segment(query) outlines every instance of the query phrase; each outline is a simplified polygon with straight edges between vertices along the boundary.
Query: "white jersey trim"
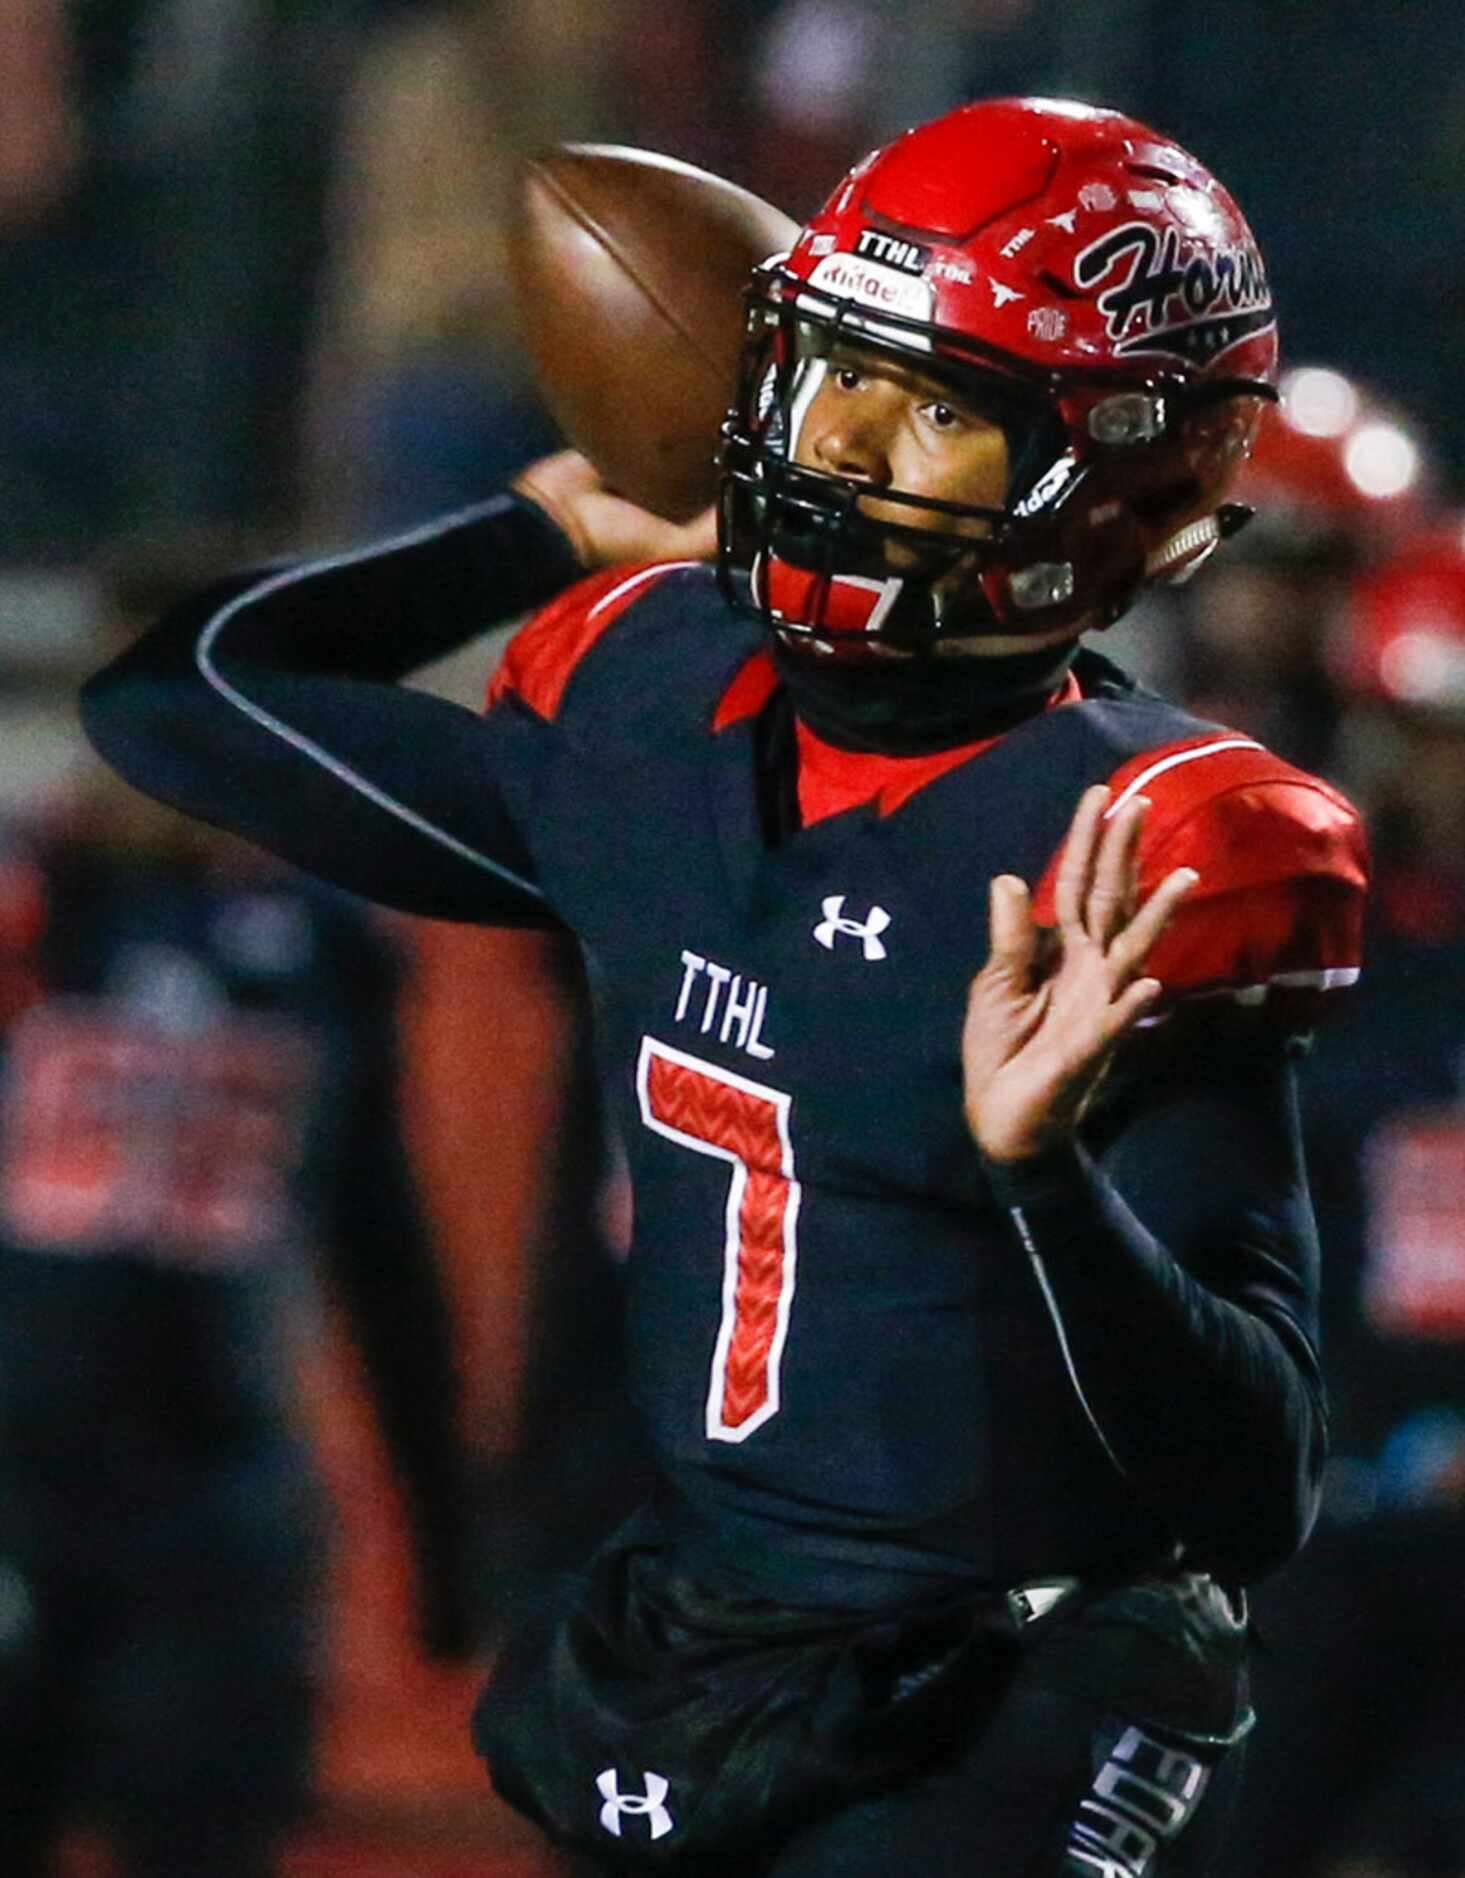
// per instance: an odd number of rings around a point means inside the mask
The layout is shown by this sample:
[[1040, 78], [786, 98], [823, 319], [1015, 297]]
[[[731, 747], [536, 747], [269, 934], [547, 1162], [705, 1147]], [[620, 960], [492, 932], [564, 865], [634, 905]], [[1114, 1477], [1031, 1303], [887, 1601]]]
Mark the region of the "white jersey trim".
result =
[[1178, 751], [1156, 761], [1131, 780], [1105, 811], [1104, 820], [1112, 818], [1124, 804], [1140, 792], [1154, 779], [1176, 767], [1232, 749], [1264, 749], [1263, 744], [1249, 738], [1232, 737]]
[[593, 620], [622, 597], [646, 582], [663, 574], [678, 569], [693, 568], [704, 564], [693, 559], [673, 562], [660, 562], [650, 567], [642, 569], [617, 585], [601, 598], [589, 611], [588, 619]]
[[1349, 966], [1287, 972], [1274, 975], [1267, 982], [1269, 986], [1278, 986], [1286, 988], [1316, 988], [1326, 990], [1348, 987], [1358, 982], [1362, 968]]
[[1086, 1419], [1109, 1460], [1121, 1477], [1127, 1480], [1131, 1477], [1110, 1444], [1086, 1396], [1073, 1358], [1060, 1308], [1048, 1278], [1045, 1264], [1021, 1207], [1012, 1206], [1009, 1211], [1030, 1262], [1049, 1314], [1072, 1387]]

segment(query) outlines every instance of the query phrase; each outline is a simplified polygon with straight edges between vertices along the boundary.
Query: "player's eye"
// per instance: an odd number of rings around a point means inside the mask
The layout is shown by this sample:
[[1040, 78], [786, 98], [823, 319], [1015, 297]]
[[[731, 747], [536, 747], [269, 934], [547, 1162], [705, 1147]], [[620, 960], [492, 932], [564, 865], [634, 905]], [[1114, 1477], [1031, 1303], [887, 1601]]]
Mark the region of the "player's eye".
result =
[[954, 406], [938, 401], [932, 401], [921, 407], [921, 413], [932, 427], [939, 431], [948, 431], [960, 428], [963, 421], [961, 414]]
[[834, 374], [835, 382], [839, 389], [846, 391], [858, 390], [864, 381], [865, 374], [853, 366], [845, 365], [836, 368]]

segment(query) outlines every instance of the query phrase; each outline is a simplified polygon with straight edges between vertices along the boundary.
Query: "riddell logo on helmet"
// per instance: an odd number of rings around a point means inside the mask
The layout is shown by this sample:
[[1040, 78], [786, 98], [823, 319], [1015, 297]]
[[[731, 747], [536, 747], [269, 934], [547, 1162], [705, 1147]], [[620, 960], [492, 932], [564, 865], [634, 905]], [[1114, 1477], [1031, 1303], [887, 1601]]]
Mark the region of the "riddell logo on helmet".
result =
[[933, 297], [929, 286], [890, 267], [845, 253], [840, 253], [821, 259], [810, 277], [810, 287], [825, 289], [838, 297], [852, 299], [863, 305], [917, 320], [928, 320], [932, 315]]
[[1272, 300], [1260, 256], [1252, 243], [1223, 249], [1213, 256], [1182, 242], [1174, 227], [1161, 234], [1146, 222], [1129, 222], [1099, 238], [1079, 253], [1074, 264], [1074, 281], [1089, 289], [1113, 275], [1120, 275], [1096, 300], [1119, 353], [1163, 351], [1200, 365], [1273, 322]]
[[875, 230], [867, 228], [860, 231], [857, 244], [857, 254], [887, 264], [913, 275], [922, 275], [930, 259], [930, 250], [915, 242], [887, 235]]

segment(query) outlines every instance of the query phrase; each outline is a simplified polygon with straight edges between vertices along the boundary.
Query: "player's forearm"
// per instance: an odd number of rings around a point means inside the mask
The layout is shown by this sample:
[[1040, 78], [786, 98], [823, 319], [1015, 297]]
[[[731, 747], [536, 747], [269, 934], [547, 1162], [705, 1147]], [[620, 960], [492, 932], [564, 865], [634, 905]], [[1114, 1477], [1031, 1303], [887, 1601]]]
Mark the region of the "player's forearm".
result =
[[[1185, 1542], [1193, 1561], [1247, 1581], [1276, 1568], [1302, 1544], [1314, 1515], [1326, 1435], [1321, 1390], [1310, 1349], [1280, 1298], [1223, 1296], [1187, 1272], [1169, 1247], [1143, 1226], [1104, 1172], [1075, 1144], [1034, 1162], [993, 1170], [994, 1183], [1040, 1287], [1078, 1400], [1109, 1460]], [[1243, 1271], [1260, 1275], [1255, 1290], [1266, 1293], [1271, 1256], [1238, 1236], [1233, 1243], [1206, 1246], [1207, 1264], [1230, 1275], [1244, 1296]]]
[[535, 504], [506, 493], [418, 528], [341, 554], [235, 575], [200, 594], [162, 622], [92, 681], [105, 683], [111, 673], [181, 663], [202, 672], [209, 665], [259, 665], [276, 670], [390, 681], [432, 661], [500, 623], [543, 603], [583, 574], [566, 537]]
[[535, 505], [508, 493], [401, 534], [345, 553], [277, 570], [204, 621], [198, 635], [201, 657], [264, 664], [279, 670], [391, 681], [457, 648], [492, 627], [545, 602], [584, 573], [563, 533]]
[[493, 739], [474, 712], [391, 683], [398, 675], [555, 591], [578, 570], [560, 536], [533, 506], [505, 497], [454, 522], [342, 559], [228, 583], [178, 610], [89, 682], [82, 694], [82, 721], [98, 752], [133, 785], [205, 821], [230, 829], [334, 883], [407, 911], [471, 920], [546, 920], [530, 861], [493, 783]]

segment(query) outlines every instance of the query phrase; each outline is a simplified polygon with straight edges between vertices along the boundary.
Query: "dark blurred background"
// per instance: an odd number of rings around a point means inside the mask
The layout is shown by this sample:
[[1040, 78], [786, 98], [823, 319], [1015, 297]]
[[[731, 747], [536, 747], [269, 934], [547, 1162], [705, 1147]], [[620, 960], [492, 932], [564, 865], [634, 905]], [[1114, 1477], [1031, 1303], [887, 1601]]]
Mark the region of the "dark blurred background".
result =
[[639, 0], [484, 0], [449, 7], [395, 0], [11, 0], [0, 116], [0, 324], [0, 551], [9, 562], [67, 562], [134, 528], [228, 524], [291, 530], [326, 506], [347, 523], [432, 502], [455, 477], [479, 483], [536, 438], [505, 327], [498, 245], [510, 166], [522, 147], [565, 135], [634, 142], [701, 163], [805, 214], [854, 155], [902, 126], [969, 96], [1031, 90], [1109, 102], [1168, 130], [1221, 172], [1247, 211], [1269, 261], [1293, 359], [1316, 358], [1376, 382], [1424, 416], [1449, 477], [1465, 472], [1465, 394], [1453, 369], [1465, 323], [1465, 15], [1444, 0], [1396, 8], [1247, 0], [1208, 9], [1146, 0], [688, 0], [672, 10]]
[[[1383, 8], [1356, 0], [1167, 0], [262, 0], [8, 0], [0, 10], [0, 826], [0, 1264], [47, 1256], [45, 1219], [21, 1247], [15, 1194], [99, 1192], [100, 1174], [21, 1165], [20, 1022], [50, 995], [46, 933], [80, 920], [136, 991], [160, 959], [157, 935], [118, 941], [162, 902], [126, 865], [133, 841], [200, 912], [168, 935], [167, 1022], [182, 1024], [178, 970], [224, 974], [207, 925], [283, 891], [103, 800], [73, 728], [72, 691], [151, 593], [277, 554], [329, 548], [480, 496], [556, 440], [529, 383], [505, 299], [504, 224], [520, 153], [565, 137], [630, 143], [692, 160], [806, 215], [865, 148], [968, 97], [1024, 92], [1074, 96], [1128, 110], [1188, 145], [1239, 198], [1271, 267], [1290, 377], [1247, 484], [1259, 518], [1190, 588], [1149, 598], [1106, 646], [1150, 680], [1344, 785], [1369, 815], [1379, 873], [1368, 973], [1304, 1070], [1304, 1113], [1324, 1242], [1336, 1450], [1322, 1524], [1304, 1559], [1261, 1594], [1260, 1720], [1230, 1878], [1461, 1878], [1465, 1856], [1465, 762], [1465, 185], [1465, 10], [1452, 0]], [[370, 1074], [391, 1111], [457, 1359], [456, 1417], [465, 1531], [432, 1531], [372, 1373], [331, 1330], [357, 1226], [322, 1254], [303, 1230], [278, 1249], [292, 1276], [252, 1332], [215, 1326], [219, 1354], [288, 1373], [307, 1464], [325, 1479], [325, 1578], [306, 1629], [314, 1740], [273, 1856], [294, 1876], [544, 1872], [526, 1836], [486, 1798], [462, 1733], [472, 1688], [519, 1599], [635, 1493], [639, 1464], [619, 1385], [614, 1328], [625, 1197], [598, 1122], [579, 963], [553, 941], [392, 922], [355, 907], [333, 912], [396, 961], [365, 1024], [392, 1037]], [[103, 1872], [117, 1821], [58, 1744], [55, 1806], [68, 1874]], [[0, 1761], [22, 1728], [4, 1699], [26, 1662], [28, 1601], [0, 1524]], [[428, 681], [473, 702], [496, 650], [491, 640]], [[61, 1363], [46, 1414], [66, 1418], [76, 1377]], [[30, 1320], [0, 1321], [0, 1369]], [[74, 1285], [77, 1321], [107, 1301]], [[99, 887], [97, 844], [124, 868]]]

